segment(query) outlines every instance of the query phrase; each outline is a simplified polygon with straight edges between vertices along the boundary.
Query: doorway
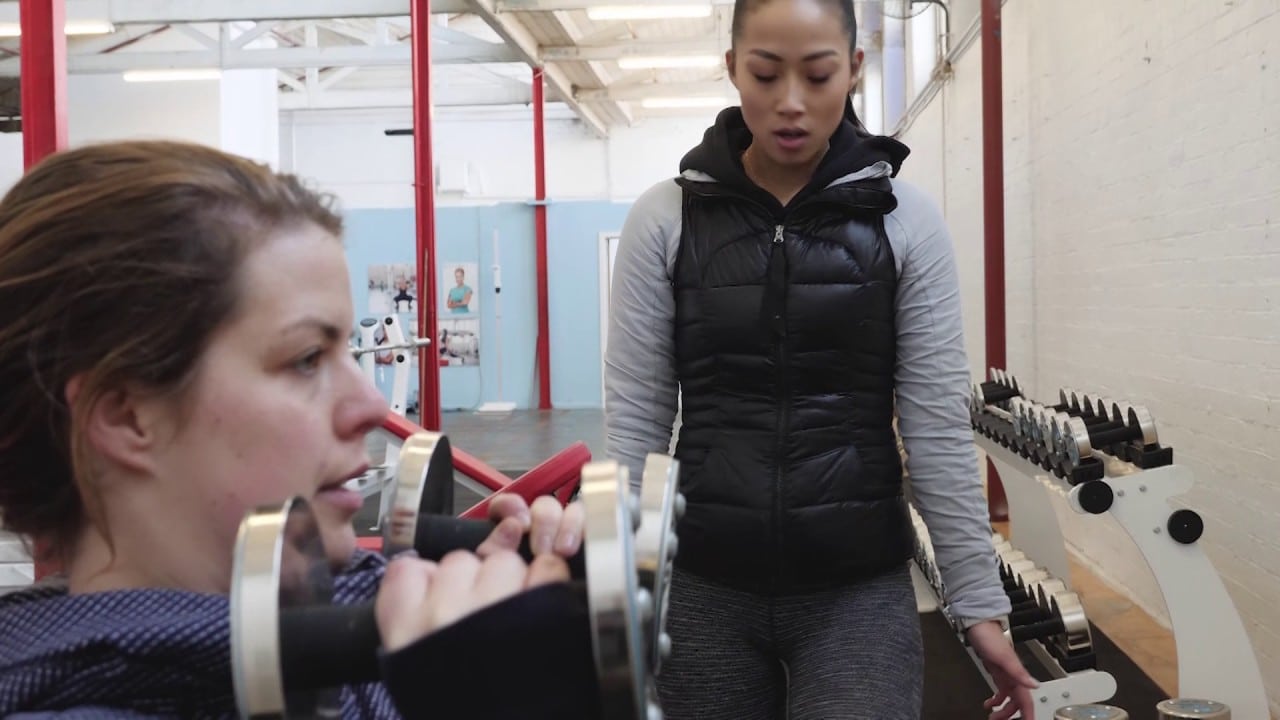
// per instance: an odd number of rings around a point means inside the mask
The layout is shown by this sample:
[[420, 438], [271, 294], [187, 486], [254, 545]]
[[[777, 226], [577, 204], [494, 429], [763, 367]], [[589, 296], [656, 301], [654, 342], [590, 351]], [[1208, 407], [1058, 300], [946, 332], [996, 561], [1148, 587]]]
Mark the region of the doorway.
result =
[[601, 407], [605, 405], [605, 356], [608, 344], [608, 333], [610, 313], [610, 302], [614, 268], [620, 237], [620, 231], [600, 232], [599, 253], [600, 321], [600, 363]]

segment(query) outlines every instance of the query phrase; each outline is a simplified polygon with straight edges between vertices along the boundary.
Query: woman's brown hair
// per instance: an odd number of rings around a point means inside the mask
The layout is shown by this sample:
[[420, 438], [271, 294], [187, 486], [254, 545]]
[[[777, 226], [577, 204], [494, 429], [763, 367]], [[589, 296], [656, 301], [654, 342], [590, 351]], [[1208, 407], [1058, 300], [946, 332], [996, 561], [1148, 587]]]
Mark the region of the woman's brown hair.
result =
[[[87, 412], [105, 392], [128, 386], [149, 392], [181, 394], [213, 331], [238, 312], [238, 272], [247, 253], [275, 232], [310, 222], [339, 237], [343, 224], [326, 196], [308, 190], [297, 178], [277, 173], [261, 164], [200, 145], [166, 141], [134, 141], [89, 145], [50, 156], [27, 173], [0, 201], [0, 527], [40, 540], [47, 559], [62, 560], [83, 525], [95, 512], [84, 444], [79, 429]], [[80, 380], [73, 406], [67, 403], [66, 389], [73, 377]]]

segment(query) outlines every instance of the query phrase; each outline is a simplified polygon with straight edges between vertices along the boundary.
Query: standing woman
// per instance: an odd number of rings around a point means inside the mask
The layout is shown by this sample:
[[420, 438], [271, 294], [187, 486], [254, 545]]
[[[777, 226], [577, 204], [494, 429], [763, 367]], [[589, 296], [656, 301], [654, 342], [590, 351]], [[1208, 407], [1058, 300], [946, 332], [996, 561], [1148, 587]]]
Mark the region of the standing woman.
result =
[[940, 213], [923, 193], [895, 178], [909, 150], [894, 139], [869, 135], [849, 102], [861, 61], [852, 0], [736, 0], [727, 63], [742, 106], [725, 109], [682, 163], [680, 177], [654, 186], [637, 201], [624, 227], [617, 258], [606, 373], [608, 454], [627, 464], [637, 479], [645, 453], [668, 450], [679, 396], [683, 404], [677, 454], [687, 503], [668, 616], [675, 650], [659, 678], [663, 707], [671, 720], [833, 719], [905, 720], [921, 714], [923, 660], [918, 615], [907, 563], [914, 544], [893, 422], [897, 411], [914, 501], [929, 527], [950, 605], [999, 688], [986, 705], [993, 718], [1033, 717], [1028, 688], [1036, 687], [1001, 630], [1010, 605], [998, 577], [967, 411], [969, 376], [952, 244]]

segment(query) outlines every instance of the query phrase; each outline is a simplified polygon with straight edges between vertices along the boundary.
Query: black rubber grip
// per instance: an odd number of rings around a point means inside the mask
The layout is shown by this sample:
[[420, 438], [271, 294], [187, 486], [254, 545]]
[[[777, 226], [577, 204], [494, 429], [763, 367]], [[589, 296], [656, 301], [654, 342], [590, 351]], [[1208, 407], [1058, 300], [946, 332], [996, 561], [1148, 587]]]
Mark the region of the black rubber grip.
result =
[[373, 603], [361, 605], [318, 605], [281, 609], [279, 619], [280, 662], [284, 687], [291, 691], [312, 690], [366, 682], [376, 682], [380, 679], [377, 653], [381, 643], [375, 617]]
[[[414, 543], [415, 549], [420, 558], [437, 561], [454, 550], [468, 550], [473, 551], [489, 537], [496, 525], [490, 521], [465, 519], [447, 515], [421, 514], [418, 519]], [[580, 550], [568, 559], [571, 579], [584, 579], [586, 575], [584, 553]], [[517, 551], [527, 563], [533, 560], [529, 537], [526, 533]]]
[[1012, 641], [1016, 643], [1031, 640], [1046, 638], [1064, 632], [1064, 626], [1061, 618], [1055, 617], [1048, 620], [1017, 626], [1011, 626], [1010, 633]]

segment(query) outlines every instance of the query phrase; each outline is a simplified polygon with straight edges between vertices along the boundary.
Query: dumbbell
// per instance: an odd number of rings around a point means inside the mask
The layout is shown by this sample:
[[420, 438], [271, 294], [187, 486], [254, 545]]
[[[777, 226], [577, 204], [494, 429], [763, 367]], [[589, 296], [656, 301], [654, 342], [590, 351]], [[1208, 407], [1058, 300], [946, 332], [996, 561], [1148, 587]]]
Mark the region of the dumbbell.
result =
[[1162, 701], [1157, 706], [1158, 720], [1230, 720], [1231, 716], [1230, 708], [1223, 703], [1211, 700], [1192, 698], [1176, 698]]
[[[448, 437], [438, 433], [420, 432], [405, 440], [400, 453], [395, 484], [388, 490], [393, 493], [390, 516], [383, 526], [383, 551], [388, 557], [413, 548], [423, 559], [438, 560], [453, 550], [474, 551], [492, 532], [493, 524], [482, 520], [462, 520], [427, 510], [437, 507], [452, 507], [453, 463]], [[652, 627], [647, 629], [649, 660], [655, 672], [669, 653], [671, 641], [665, 631], [670, 578], [678, 546], [675, 528], [685, 509], [685, 499], [678, 491], [678, 461], [664, 454], [652, 453], [646, 457], [639, 498], [628, 493], [627, 502], [638, 523], [634, 543], [636, 565], [642, 591], [648, 593], [654, 608]], [[586, 576], [585, 555], [581, 551], [568, 559], [571, 577], [580, 579]], [[533, 558], [527, 535], [521, 542], [519, 553], [529, 562]], [[624, 485], [628, 485], [626, 467], [619, 467]], [[448, 504], [440, 505], [440, 498], [446, 495]]]
[[987, 405], [1000, 403], [1015, 397], [1021, 397], [1021, 391], [1014, 387], [996, 382], [973, 383], [971, 408], [976, 411], [982, 411]]
[[1102, 704], [1090, 704], [1086, 705], [1072, 705], [1059, 708], [1055, 711], [1053, 720], [1129, 720], [1129, 714], [1122, 709], [1113, 706]]
[[1006, 635], [1015, 643], [1037, 640], [1044, 642], [1051, 650], [1062, 656], [1088, 651], [1092, 647], [1090, 627], [1079, 599], [1075, 592], [1054, 592], [1049, 598], [1048, 619], [1019, 626], [1011, 626]]
[[1103, 416], [1093, 415], [1086, 417], [1082, 415], [1071, 415], [1062, 412], [1050, 419], [1049, 428], [1049, 434], [1054, 454], [1062, 461], [1069, 461], [1070, 455], [1070, 439], [1074, 428], [1083, 428], [1086, 433], [1107, 431], [1124, 427], [1124, 423], [1110, 420]]
[[[278, 505], [260, 507], [245, 515], [237, 537], [230, 607], [232, 673], [237, 705], [242, 718], [332, 716], [338, 709], [339, 687], [378, 680], [380, 640], [372, 602], [348, 607], [332, 604], [333, 581], [316, 519], [305, 499], [295, 498]], [[584, 547], [586, 580], [568, 584], [575, 606], [582, 605], [588, 616], [603, 717], [661, 719], [661, 711], [653, 701], [652, 675], [646, 661], [645, 627], [651, 623], [654, 610], [651, 595], [639, 586], [632, 532], [638, 520], [624, 472], [612, 461], [587, 464], [582, 472], [582, 499], [586, 512]]]
[[[429, 432], [418, 432], [406, 439], [401, 447], [395, 480], [385, 492], [391, 493], [390, 512], [383, 524], [383, 554], [390, 557], [411, 549], [424, 559], [439, 560], [454, 550], [474, 551], [493, 532], [494, 524], [486, 520], [464, 520], [455, 517], [447, 511], [453, 507], [454, 465], [450, 441], [446, 435]], [[586, 574], [583, 556], [580, 552], [568, 560], [572, 577], [580, 579]], [[533, 558], [527, 536], [523, 539], [518, 551], [527, 562]]]
[[1117, 420], [1111, 421], [1112, 425], [1104, 428], [1091, 428], [1079, 418], [1071, 418], [1061, 430], [1063, 435], [1062, 443], [1065, 447], [1070, 462], [1078, 463], [1082, 457], [1091, 456], [1095, 448], [1104, 448], [1119, 444], [1137, 442], [1144, 446], [1158, 444], [1158, 435], [1151, 414], [1143, 407], [1117, 403], [1113, 407], [1111, 416]]

